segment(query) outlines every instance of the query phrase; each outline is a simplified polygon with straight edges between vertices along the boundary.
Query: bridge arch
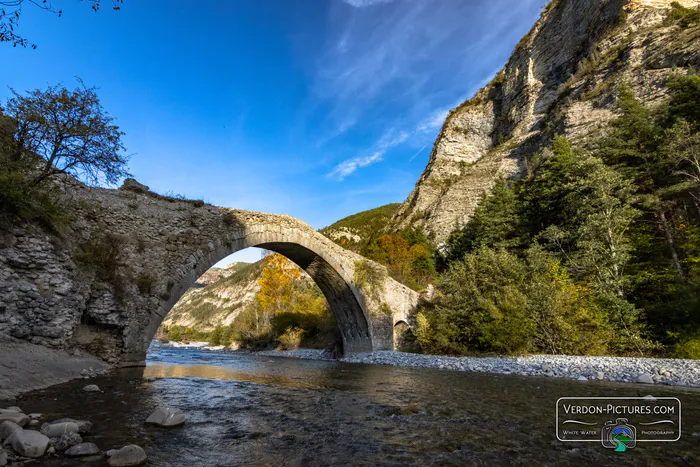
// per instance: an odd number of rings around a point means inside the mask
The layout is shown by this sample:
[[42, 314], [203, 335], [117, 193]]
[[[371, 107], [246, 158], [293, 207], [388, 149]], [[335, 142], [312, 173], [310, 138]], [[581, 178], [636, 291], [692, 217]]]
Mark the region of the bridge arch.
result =
[[[145, 353], [159, 325], [175, 304], [203, 273], [222, 259], [231, 254], [249, 247], [259, 247], [282, 254], [307, 272], [320, 288], [327, 300], [338, 325], [345, 353], [362, 352], [393, 348], [392, 324], [393, 317], [387, 316], [388, 326], [383, 326], [377, 314], [373, 313], [387, 297], [368, 297], [365, 292], [353, 283], [355, 262], [364, 258], [337, 245], [301, 221], [286, 215], [277, 215], [230, 210], [222, 210], [231, 215], [231, 220], [226, 227], [219, 226], [214, 236], [210, 234], [200, 247], [173, 263], [174, 268], [170, 272], [165, 296], [149, 314], [145, 329], [132, 333], [136, 338], [136, 342], [126, 342], [128, 348]], [[388, 279], [393, 287], [385, 288], [384, 295], [398, 286], [404, 293], [406, 288]], [[400, 304], [398, 309], [402, 311], [406, 307]]]

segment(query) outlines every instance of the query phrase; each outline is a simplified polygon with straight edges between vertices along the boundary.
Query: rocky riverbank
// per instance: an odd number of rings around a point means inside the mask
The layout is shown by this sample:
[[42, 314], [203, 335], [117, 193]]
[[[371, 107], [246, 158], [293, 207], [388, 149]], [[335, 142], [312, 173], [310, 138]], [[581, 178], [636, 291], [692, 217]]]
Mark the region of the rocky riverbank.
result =
[[[112, 467], [123, 467], [141, 465], [147, 460], [146, 452], [139, 445], [129, 444], [116, 449], [103, 451], [93, 442], [85, 442], [84, 438], [94, 436], [91, 432], [93, 425], [91, 421], [68, 418], [61, 418], [48, 422], [44, 421], [45, 415], [41, 413], [25, 414], [20, 407], [13, 406], [0, 409], [0, 467], [7, 465], [22, 465], [33, 462], [41, 457], [59, 458], [77, 463], [79, 459], [86, 463], [95, 462]], [[185, 414], [178, 409], [167, 407], [160, 407], [145, 420], [144, 424], [162, 428], [170, 428], [182, 426], [186, 420]], [[87, 385], [82, 390], [87, 393], [102, 393], [98, 385]]]
[[[681, 386], [700, 387], [700, 361], [692, 360], [649, 358], [537, 355], [510, 358], [502, 357], [456, 357], [429, 355], [387, 351], [378, 351], [371, 353], [358, 353], [342, 358], [343, 362], [446, 369], [461, 371], [567, 378], [581, 381], [600, 380], [621, 382]], [[331, 359], [324, 351], [306, 349], [289, 351], [261, 351], [260, 355], [310, 359]]]
[[0, 400], [11, 400], [21, 393], [62, 383], [77, 378], [93, 376], [108, 371], [109, 365], [94, 356], [76, 350], [71, 353], [61, 350], [52, 349], [0, 334]]

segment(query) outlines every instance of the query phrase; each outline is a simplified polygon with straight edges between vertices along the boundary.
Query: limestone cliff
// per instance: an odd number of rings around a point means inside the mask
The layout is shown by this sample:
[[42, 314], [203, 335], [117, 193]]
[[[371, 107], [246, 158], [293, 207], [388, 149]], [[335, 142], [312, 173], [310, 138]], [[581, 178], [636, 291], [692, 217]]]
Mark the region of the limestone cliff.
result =
[[[674, 68], [700, 67], [700, 26], [682, 27], [665, 20], [673, 2], [669, 0], [554, 0], [546, 7], [537, 23], [516, 47], [507, 64], [488, 85], [449, 114], [435, 143], [427, 166], [412, 192], [392, 220], [392, 229], [420, 225], [441, 244], [453, 230], [467, 223], [481, 197], [488, 192], [497, 177], [515, 178], [521, 174], [529, 157], [549, 143], [555, 134], [562, 134], [581, 144], [605, 129], [606, 122], [614, 117], [616, 88], [624, 82], [645, 105], [658, 104], [665, 96], [665, 81]], [[684, 0], [678, 2], [687, 7], [698, 7], [700, 0]]]

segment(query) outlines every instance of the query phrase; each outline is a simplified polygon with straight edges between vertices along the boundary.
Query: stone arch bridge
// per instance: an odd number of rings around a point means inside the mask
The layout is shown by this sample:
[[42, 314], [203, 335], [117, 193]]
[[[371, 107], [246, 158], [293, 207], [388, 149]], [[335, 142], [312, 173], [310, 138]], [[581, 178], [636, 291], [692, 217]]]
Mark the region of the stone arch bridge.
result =
[[[2, 237], [0, 248], [0, 332], [51, 347], [67, 348], [78, 347], [124, 366], [143, 362], [146, 350], [161, 321], [184, 293], [210, 267], [233, 252], [249, 247], [260, 247], [280, 253], [304, 269], [317, 283], [327, 299], [338, 324], [345, 352], [362, 352], [393, 348], [393, 325], [406, 320], [418, 304], [418, 294], [387, 276], [385, 268], [337, 245], [301, 221], [292, 217], [216, 207], [203, 203], [158, 195], [135, 183], [113, 190], [87, 187], [71, 179], [66, 181], [66, 195], [70, 200], [72, 223], [56, 235], [34, 228], [17, 228]], [[371, 279], [358, 285], [355, 271], [359, 266]]]

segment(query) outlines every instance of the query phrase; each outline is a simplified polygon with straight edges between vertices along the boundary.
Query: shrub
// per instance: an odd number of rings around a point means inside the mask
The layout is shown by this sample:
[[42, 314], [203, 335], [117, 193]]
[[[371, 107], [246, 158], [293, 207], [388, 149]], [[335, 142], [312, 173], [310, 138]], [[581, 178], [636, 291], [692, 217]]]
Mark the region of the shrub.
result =
[[123, 297], [126, 287], [126, 280], [122, 270], [124, 266], [123, 261], [123, 250], [127, 242], [126, 238], [121, 235], [108, 232], [94, 232], [91, 240], [82, 245], [78, 250], [76, 254], [76, 261], [85, 269], [93, 270], [97, 279], [111, 284], [116, 298], [119, 299]]
[[288, 327], [283, 334], [278, 337], [279, 347], [283, 350], [294, 350], [300, 348], [303, 338], [304, 334], [305, 334], [304, 330], [298, 327]]
[[696, 25], [700, 23], [700, 8], [687, 8], [677, 2], [672, 2], [671, 7], [664, 22], [665, 25], [677, 25], [684, 29]]
[[524, 259], [506, 251], [481, 248], [474, 253], [467, 255], [463, 261], [453, 263], [437, 285], [443, 295], [432, 304], [424, 304], [416, 319], [416, 339], [423, 350], [429, 352], [461, 354], [474, 351], [506, 353], [540, 352], [555, 353], [594, 354], [604, 353], [611, 338], [604, 314], [596, 304], [593, 296], [589, 290], [574, 283], [556, 259], [540, 249], [531, 249]]
[[381, 267], [366, 259], [355, 261], [354, 265], [355, 267], [353, 278], [353, 283], [370, 297], [376, 299], [384, 290], [384, 282], [386, 278], [386, 271]]
[[680, 358], [700, 360], [700, 336], [696, 336], [692, 337], [688, 337], [682, 340], [675, 344], [673, 348], [672, 356], [676, 358]]
[[150, 274], [146, 272], [143, 272], [137, 276], [135, 282], [141, 294], [149, 294], [151, 291], [156, 281], [156, 279]]

